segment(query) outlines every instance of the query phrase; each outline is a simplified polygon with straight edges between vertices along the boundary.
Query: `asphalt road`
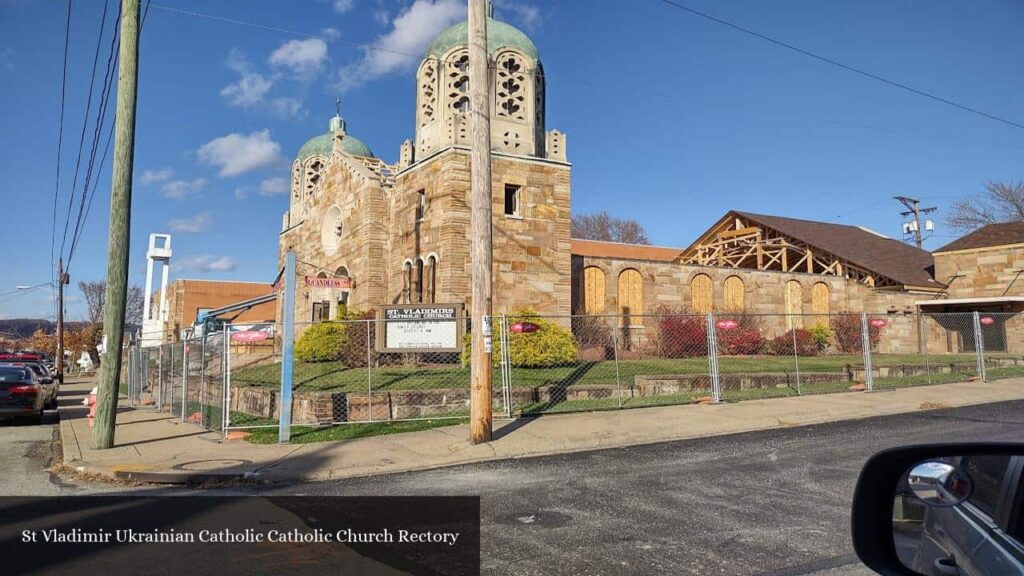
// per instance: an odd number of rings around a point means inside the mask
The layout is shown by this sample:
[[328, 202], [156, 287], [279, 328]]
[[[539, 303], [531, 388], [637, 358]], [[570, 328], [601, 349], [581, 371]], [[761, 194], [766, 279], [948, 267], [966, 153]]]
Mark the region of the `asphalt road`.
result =
[[363, 479], [305, 484], [261, 492], [319, 495], [482, 495], [483, 573], [516, 575], [551, 574], [732, 574], [844, 576], [869, 573], [857, 561], [849, 541], [849, 508], [857, 475], [866, 458], [882, 448], [915, 443], [975, 440], [1021, 440], [1024, 436], [1024, 401], [959, 408], [800, 428], [792, 428], [630, 448], [498, 462]]
[[31, 425], [12, 420], [0, 420], [0, 495], [58, 495], [72, 488], [56, 475], [49, 472], [48, 467], [57, 448], [55, 434], [58, 421], [57, 411], [46, 411], [41, 425]]

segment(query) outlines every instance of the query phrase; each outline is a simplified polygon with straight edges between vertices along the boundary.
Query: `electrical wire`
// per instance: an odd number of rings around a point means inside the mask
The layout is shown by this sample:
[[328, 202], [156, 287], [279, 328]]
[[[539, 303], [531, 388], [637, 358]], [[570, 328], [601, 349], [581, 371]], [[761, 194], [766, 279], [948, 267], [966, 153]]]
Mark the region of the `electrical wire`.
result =
[[62, 78], [57, 152], [56, 155], [55, 184], [53, 198], [51, 225], [51, 244], [50, 248], [51, 260], [51, 268], [54, 280], [59, 281], [55, 264], [55, 258], [57, 209], [60, 184], [60, 174], [65, 106], [70, 30], [72, 11], [72, 0], [68, 0], [66, 20]]
[[733, 29], [803, 55], [888, 85], [995, 121], [1018, 128], [1024, 129], [1024, 125], [948, 99], [881, 76], [818, 54], [722, 19], [689, 7], [674, 0], [658, 0], [663, 3], [697, 16]]

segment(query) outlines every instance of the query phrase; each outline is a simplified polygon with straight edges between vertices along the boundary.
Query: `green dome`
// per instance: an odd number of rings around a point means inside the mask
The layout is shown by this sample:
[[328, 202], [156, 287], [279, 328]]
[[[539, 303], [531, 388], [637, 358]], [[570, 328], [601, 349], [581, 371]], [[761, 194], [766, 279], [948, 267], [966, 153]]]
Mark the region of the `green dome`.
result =
[[[502, 48], [516, 48], [534, 60], [539, 60], [539, 52], [535, 45], [525, 33], [510, 25], [488, 17], [488, 52], [492, 55]], [[427, 55], [440, 59], [450, 50], [459, 46], [468, 46], [468, 20], [451, 26], [436, 37], [428, 49]]]
[[[314, 137], [307, 141], [298, 152], [297, 158], [301, 163], [313, 156], [329, 157], [333, 148], [333, 133], [337, 126], [344, 129], [345, 121], [337, 116], [331, 119], [328, 132]], [[342, 143], [343, 149], [348, 155], [375, 158], [374, 154], [363, 142], [351, 135], [346, 133]]]

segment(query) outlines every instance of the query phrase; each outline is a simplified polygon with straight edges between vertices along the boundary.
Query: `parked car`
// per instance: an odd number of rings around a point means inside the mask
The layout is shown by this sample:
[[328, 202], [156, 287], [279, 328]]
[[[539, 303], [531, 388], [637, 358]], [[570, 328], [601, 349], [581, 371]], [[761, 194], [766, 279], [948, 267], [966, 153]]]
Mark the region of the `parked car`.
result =
[[31, 368], [24, 366], [0, 365], [0, 418], [26, 417], [33, 423], [41, 422], [46, 398], [43, 386]]
[[57, 400], [59, 392], [59, 383], [50, 372], [48, 368], [40, 362], [28, 361], [19, 361], [15, 362], [6, 362], [0, 363], [0, 366], [11, 366], [24, 367], [31, 370], [42, 388], [42, 395], [44, 399], [45, 409], [53, 410], [57, 408]]

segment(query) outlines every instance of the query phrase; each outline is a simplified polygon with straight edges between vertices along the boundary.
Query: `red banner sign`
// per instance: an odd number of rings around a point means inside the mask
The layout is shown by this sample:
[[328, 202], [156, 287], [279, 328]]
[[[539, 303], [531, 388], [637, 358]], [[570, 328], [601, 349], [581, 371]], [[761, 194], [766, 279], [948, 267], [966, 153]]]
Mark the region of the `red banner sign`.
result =
[[720, 320], [716, 322], [716, 327], [721, 330], [731, 330], [737, 328], [739, 325], [737, 321], [733, 320]]
[[351, 278], [344, 277], [340, 278], [328, 278], [308, 277], [305, 277], [305, 286], [312, 288], [345, 289], [350, 289], [352, 285]]
[[538, 331], [540, 328], [540, 326], [534, 323], [528, 322], [516, 322], [509, 327], [510, 331], [514, 333], [532, 333]]
[[269, 333], [264, 331], [242, 331], [231, 333], [231, 340], [235, 342], [256, 342], [266, 340], [270, 337]]
[[869, 321], [870, 326], [881, 329], [887, 325], [887, 321], [883, 319], [873, 319]]
[[991, 325], [995, 323], [995, 319], [992, 317], [988, 316], [984, 316], [979, 319], [979, 322], [983, 325], [987, 326]]

